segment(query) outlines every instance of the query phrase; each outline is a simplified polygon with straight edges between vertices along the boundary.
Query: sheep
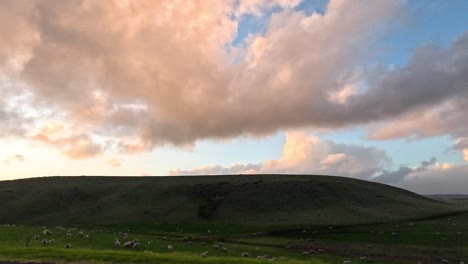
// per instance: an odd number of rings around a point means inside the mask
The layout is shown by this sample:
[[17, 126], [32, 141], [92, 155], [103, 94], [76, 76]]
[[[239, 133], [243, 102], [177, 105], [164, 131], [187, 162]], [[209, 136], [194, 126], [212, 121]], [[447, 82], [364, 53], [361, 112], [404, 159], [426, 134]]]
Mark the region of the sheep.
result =
[[451, 263], [449, 260], [445, 259], [441, 259], [441, 263], [447, 264]]
[[167, 249], [168, 247], [168, 250], [173, 250], [175, 248], [171, 245], [168, 245]]
[[45, 235], [50, 235], [53, 233], [48, 230], [49, 229], [44, 229], [42, 233]]
[[213, 244], [212, 246], [214, 249], [218, 249], [221, 247], [217, 244]]
[[79, 236], [85, 237], [84, 236], [86, 235], [81, 231], [76, 234]]
[[249, 257], [249, 253], [248, 252], [244, 252], [240, 255], [243, 257]]
[[48, 244], [48, 241], [45, 239], [44, 238], [41, 242], [41, 244], [46, 245], [44, 244]]
[[47, 242], [49, 243], [55, 243], [55, 239], [52, 239]]
[[343, 264], [350, 264], [351, 262], [351, 260], [345, 260], [344, 259]]
[[303, 256], [308, 255], [309, 255], [309, 252], [308, 251], [304, 251], [303, 253], [302, 251], [302, 255], [305, 255]]
[[67, 237], [71, 237], [72, 235], [72, 233], [67, 233], [66, 235]]
[[317, 252], [321, 253], [325, 253], [325, 250], [323, 249], [317, 249]]
[[90, 238], [89, 235], [85, 235], [84, 237], [85, 239], [89, 239]]
[[208, 256], [208, 251], [206, 251], [202, 253], [201, 252], [200, 257], [205, 258]]
[[390, 235], [395, 236], [398, 234], [396, 232], [391, 232], [393, 233]]
[[133, 248], [135, 249], [139, 247], [140, 245], [140, 243], [139, 242], [135, 242], [132, 247]]
[[148, 243], [147, 241], [147, 245], [149, 245], [149, 246], [153, 244], [153, 241], [149, 241]]
[[69, 249], [70, 248], [73, 246], [69, 243], [68, 242], [65, 246], [65, 248]]
[[128, 241], [124, 243], [123, 246], [123, 247], [127, 248], [128, 247], [132, 247], [133, 245], [133, 241]]
[[362, 261], [366, 261], [367, 259], [367, 257], [365, 256], [361, 256], [359, 259]]
[[121, 244], [119, 240], [117, 240], [114, 242], [114, 246], [119, 247], [121, 246]]
[[225, 247], [223, 247], [220, 249], [226, 253], [228, 249]]

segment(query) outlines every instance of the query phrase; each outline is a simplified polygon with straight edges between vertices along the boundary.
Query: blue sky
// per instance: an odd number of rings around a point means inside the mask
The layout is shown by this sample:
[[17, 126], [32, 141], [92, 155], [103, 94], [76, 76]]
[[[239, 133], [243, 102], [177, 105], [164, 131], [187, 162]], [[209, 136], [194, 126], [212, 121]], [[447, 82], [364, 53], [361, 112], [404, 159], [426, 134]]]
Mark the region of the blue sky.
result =
[[[417, 87], [428, 85], [418, 72], [454, 67], [463, 74], [463, 44], [453, 45], [455, 39], [461, 39], [468, 30], [468, 3], [462, 0], [444, 1], [358, 1], [353, 5], [347, 2], [318, 0], [263, 1], [239, 0], [212, 4], [200, 3], [173, 10], [169, 0], [143, 8], [132, 2], [128, 8], [108, 6], [105, 11], [96, 3], [96, 16], [65, 6], [40, 6], [40, 1], [30, 1], [30, 8], [22, 13], [4, 13], [2, 23], [22, 26], [0, 29], [7, 43], [0, 47], [0, 90], [4, 95], [0, 101], [0, 175], [4, 179], [52, 175], [142, 175], [246, 173], [327, 173], [372, 180], [402, 166], [417, 168], [424, 161], [436, 158], [429, 169], [417, 170], [403, 178], [410, 182], [417, 178], [432, 179], [436, 173], [452, 173], [452, 168], [465, 169], [468, 158], [468, 144], [463, 143], [468, 134], [463, 113], [466, 94], [462, 89], [465, 80], [453, 80], [454, 85], [447, 84], [447, 96], [434, 92], [445, 87]], [[64, 8], [49, 22], [68, 21], [47, 29], [24, 16], [31, 10], [46, 10]], [[401, 105], [402, 111], [395, 111], [385, 97], [377, 97], [392, 89], [387, 95], [419, 94], [419, 99]], [[431, 69], [417, 63], [407, 68], [413, 55], [427, 46], [438, 47], [422, 55], [439, 58]], [[360, 86], [378, 66], [381, 70], [375, 75], [388, 83], [411, 84], [406, 87], [380, 87], [378, 81], [365, 88]], [[375, 106], [375, 100], [382, 100], [382, 111], [362, 111], [362, 105], [351, 105], [355, 102]], [[436, 81], [445, 77], [446, 71], [426, 75]], [[320, 111], [333, 112], [325, 122], [320, 116]], [[350, 59], [354, 51], [366, 58]], [[127, 10], [141, 13], [138, 21]], [[435, 98], [425, 98], [424, 88]], [[85, 23], [98, 23], [102, 27], [92, 27]], [[24, 101], [15, 100], [17, 95], [23, 95]], [[391, 183], [405, 188], [404, 182]], [[87, 16], [80, 24], [75, 19]], [[384, 130], [383, 136], [374, 136]]]

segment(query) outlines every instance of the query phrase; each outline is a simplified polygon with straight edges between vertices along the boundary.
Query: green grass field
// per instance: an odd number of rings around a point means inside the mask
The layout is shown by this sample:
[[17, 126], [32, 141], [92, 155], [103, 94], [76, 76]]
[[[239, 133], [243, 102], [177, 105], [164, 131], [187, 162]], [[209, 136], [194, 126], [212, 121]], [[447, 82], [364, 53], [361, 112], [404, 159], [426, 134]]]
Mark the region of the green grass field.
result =
[[[83, 177], [59, 177], [0, 182], [0, 260], [64, 263], [256, 263], [271, 262], [288, 263], [337, 264], [349, 259], [353, 263], [441, 263], [442, 258], [454, 263], [468, 260], [468, 206], [458, 201], [436, 201], [399, 189], [379, 184], [345, 178], [324, 176], [297, 176], [257, 175], [253, 176], [153, 178]], [[115, 247], [115, 237], [122, 243], [137, 239], [141, 245], [137, 248]], [[208, 250], [208, 257], [202, 258], [199, 254]], [[50, 230], [53, 234], [43, 235], [44, 228]], [[249, 257], [240, 256], [248, 251]], [[43, 240], [55, 242], [42, 244]], [[64, 248], [69, 243], [72, 248]]]

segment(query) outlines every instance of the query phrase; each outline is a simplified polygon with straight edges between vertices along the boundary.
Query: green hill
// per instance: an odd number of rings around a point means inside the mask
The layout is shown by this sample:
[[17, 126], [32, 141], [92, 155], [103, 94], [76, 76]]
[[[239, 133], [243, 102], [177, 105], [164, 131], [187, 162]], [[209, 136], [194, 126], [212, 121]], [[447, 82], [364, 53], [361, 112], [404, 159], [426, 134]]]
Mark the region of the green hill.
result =
[[70, 224], [109, 225], [139, 224], [147, 226], [166, 223], [217, 224], [233, 224], [245, 226], [281, 226], [286, 227], [316, 225], [344, 225], [383, 222], [420, 218], [451, 212], [458, 209], [453, 205], [432, 200], [404, 190], [381, 184], [342, 177], [298, 175], [238, 175], [234, 176], [153, 177], [48, 177], [0, 182], [0, 223], [60, 225]]

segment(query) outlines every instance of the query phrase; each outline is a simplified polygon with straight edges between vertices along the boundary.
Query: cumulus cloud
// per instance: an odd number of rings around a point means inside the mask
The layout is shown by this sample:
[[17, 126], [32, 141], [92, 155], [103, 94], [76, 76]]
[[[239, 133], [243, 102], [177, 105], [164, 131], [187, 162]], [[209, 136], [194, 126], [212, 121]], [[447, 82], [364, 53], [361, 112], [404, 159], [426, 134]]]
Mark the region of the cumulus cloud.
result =
[[301, 131], [286, 133], [286, 142], [284, 146], [281, 158], [277, 160], [271, 160], [261, 163], [244, 165], [240, 164], [225, 167], [217, 165], [207, 166], [190, 170], [185, 170], [177, 169], [169, 172], [170, 175], [205, 175], [228, 174], [269, 173], [284, 173], [336, 175], [369, 179], [383, 167], [389, 164], [390, 160], [383, 150], [372, 147], [366, 147], [355, 145], [340, 144], [332, 141], [322, 141], [317, 137]]
[[230, 166], [224, 167], [219, 165], [215, 165], [205, 166], [191, 170], [186, 170], [178, 169], [170, 171], [169, 174], [171, 176], [182, 176], [203, 175], [219, 175], [242, 174], [246, 174], [257, 173], [261, 169], [262, 165], [260, 164], [246, 164], [248, 165], [240, 164], [235, 164]]
[[420, 166], [415, 167], [411, 168], [407, 166], [400, 166], [398, 170], [394, 171], [391, 171], [385, 170], [381, 173], [372, 179], [373, 180], [378, 182], [387, 183], [398, 183], [402, 181], [410, 174], [428, 170], [430, 166], [431, 166], [437, 163], [437, 159], [433, 156], [430, 160], [421, 162]]
[[[10, 98], [0, 100], [0, 123], [6, 134], [17, 133], [56, 147], [71, 158], [87, 158], [111, 149], [128, 153], [147, 151], [164, 144], [186, 146], [202, 139], [230, 138], [242, 135], [265, 135], [281, 130], [301, 127], [332, 128], [364, 124], [408, 116], [417, 111], [429, 111], [456, 98], [467, 98], [468, 54], [468, 34], [459, 37], [449, 48], [443, 49], [427, 46], [417, 50], [407, 66], [383, 71], [363, 69], [362, 65], [370, 58], [369, 50], [392, 18], [404, 11], [402, 1], [366, 0], [353, 1], [331, 0], [323, 14], [314, 13], [309, 15], [293, 9], [302, 1], [296, 0], [191, 1], [173, 0], [149, 1], [109, 1], [69, 0], [56, 2], [32, 0], [0, 1], [0, 70], [30, 96], [29, 110], [14, 111], [4, 105]], [[279, 11], [272, 15], [265, 32], [251, 35], [245, 40], [245, 47], [230, 47], [243, 14], [255, 14], [278, 6]], [[52, 138], [29, 133], [38, 130], [49, 120], [39, 120], [42, 113], [48, 113], [49, 119], [64, 123], [74, 132], [66, 136]], [[324, 161], [323, 165], [334, 160], [353, 163], [353, 157], [341, 156], [337, 152]], [[38, 113], [30, 123], [24, 113]], [[8, 95], [17, 90], [9, 87]], [[12, 120], [21, 123], [15, 127]]]
[[405, 178], [405, 180], [396, 184], [396, 186], [414, 191], [415, 192], [423, 194], [466, 194], [467, 190], [466, 187], [468, 183], [468, 165], [465, 164], [461, 165], [440, 165], [436, 165], [426, 170], [419, 171], [412, 174]]
[[169, 172], [171, 176], [190, 175], [211, 175], [272, 173], [334, 175], [351, 177], [393, 185], [423, 194], [443, 194], [448, 193], [461, 194], [466, 193], [466, 187], [468, 183], [468, 166], [463, 164], [439, 163], [434, 156], [427, 161], [423, 161], [418, 165], [413, 167], [407, 166], [401, 166], [397, 169], [390, 169], [395, 166], [384, 150], [372, 147], [366, 147], [355, 145], [339, 144], [332, 141], [323, 141], [302, 131], [288, 132], [281, 159], [252, 164], [236, 164], [229, 166], [212, 165], [188, 170], [177, 169]]

